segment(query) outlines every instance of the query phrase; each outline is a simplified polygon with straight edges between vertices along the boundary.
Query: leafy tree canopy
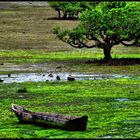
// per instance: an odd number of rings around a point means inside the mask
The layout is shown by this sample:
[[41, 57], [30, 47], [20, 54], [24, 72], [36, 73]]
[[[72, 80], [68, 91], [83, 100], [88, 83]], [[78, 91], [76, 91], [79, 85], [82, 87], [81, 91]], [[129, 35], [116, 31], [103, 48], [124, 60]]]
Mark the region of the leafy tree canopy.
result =
[[80, 23], [77, 27], [72, 30], [69, 30], [61, 31], [59, 27], [54, 28], [54, 32], [62, 41], [66, 42], [72, 46], [73, 47], [78, 48], [82, 48], [84, 47], [89, 48], [98, 47], [103, 49], [105, 57], [103, 58], [106, 60], [110, 60], [111, 58], [111, 54], [110, 54], [112, 46], [122, 44], [127, 46], [138, 45], [140, 44], [140, 3], [138, 2], [100, 2], [97, 6], [91, 9], [86, 9], [80, 16]]
[[59, 16], [59, 18], [61, 17], [61, 13], [63, 13], [63, 18], [70, 18], [70, 17], [72, 18], [77, 17], [78, 19], [78, 14], [84, 10], [86, 9], [90, 9], [94, 7], [97, 3], [99, 3], [98, 1], [88, 2], [84, 1], [86, 2], [82, 1], [81, 2], [73, 1], [53, 1], [51, 2], [50, 0], [49, 5], [58, 12]]

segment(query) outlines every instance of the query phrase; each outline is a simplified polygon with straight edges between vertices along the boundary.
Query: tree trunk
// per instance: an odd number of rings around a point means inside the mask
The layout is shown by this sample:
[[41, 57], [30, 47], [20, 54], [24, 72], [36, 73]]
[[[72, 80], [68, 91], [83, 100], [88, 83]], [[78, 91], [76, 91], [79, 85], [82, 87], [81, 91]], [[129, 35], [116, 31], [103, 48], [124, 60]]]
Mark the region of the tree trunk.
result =
[[60, 11], [61, 10], [57, 10], [58, 14], [58, 18], [60, 19], [61, 18]]
[[108, 61], [112, 59], [111, 54], [111, 47], [106, 46], [106, 47], [103, 48], [104, 52], [104, 61]]
[[66, 19], [67, 17], [67, 12], [64, 12], [63, 14], [63, 18]]

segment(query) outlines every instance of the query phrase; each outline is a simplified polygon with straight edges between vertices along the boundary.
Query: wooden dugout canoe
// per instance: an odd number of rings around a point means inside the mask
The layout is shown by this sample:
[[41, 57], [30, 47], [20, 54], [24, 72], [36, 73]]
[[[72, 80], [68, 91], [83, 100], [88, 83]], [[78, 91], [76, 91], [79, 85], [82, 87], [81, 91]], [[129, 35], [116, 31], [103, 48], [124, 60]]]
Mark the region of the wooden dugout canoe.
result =
[[14, 104], [12, 104], [12, 109], [20, 122], [23, 123], [29, 123], [43, 125], [43, 126], [59, 128], [68, 130], [77, 131], [85, 131], [87, 126], [88, 118], [88, 116], [84, 116], [80, 117], [76, 116], [68, 116], [61, 114], [48, 113], [40, 112], [33, 112], [26, 109], [20, 106], [18, 106]]

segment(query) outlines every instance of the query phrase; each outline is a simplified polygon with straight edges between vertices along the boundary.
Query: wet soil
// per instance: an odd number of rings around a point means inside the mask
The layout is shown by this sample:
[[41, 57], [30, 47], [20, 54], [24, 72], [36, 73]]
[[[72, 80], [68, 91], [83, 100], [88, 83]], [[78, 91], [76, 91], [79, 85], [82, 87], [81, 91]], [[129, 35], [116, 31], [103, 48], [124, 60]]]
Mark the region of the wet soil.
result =
[[[19, 65], [11, 63], [5, 63], [2, 65], [0, 65], [0, 72], [5, 72], [4, 74], [2, 73], [0, 74], [0, 78], [1, 82], [6, 83], [11, 83], [15, 82], [18, 83], [32, 81], [32, 82], [47, 81], [56, 81], [61, 80], [65, 81], [68, 80], [68, 77], [72, 77], [76, 80], [99, 80], [113, 78], [137, 78], [133, 75], [119, 74], [99, 74], [92, 72], [71, 72], [66, 68], [63, 66], [62, 65], [58, 66], [57, 65], [52, 63], [52, 64], [45, 63], [39, 64], [25, 64]], [[139, 79], [140, 79], [140, 78], [136, 77]]]
[[90, 60], [84, 63], [90, 64], [95, 63], [93, 64], [106, 65], [112, 65], [116, 66], [120, 65], [118, 66], [125, 65], [131, 65], [140, 64], [140, 58], [116, 58], [112, 59], [108, 61], [104, 61], [103, 59], [97, 60]]

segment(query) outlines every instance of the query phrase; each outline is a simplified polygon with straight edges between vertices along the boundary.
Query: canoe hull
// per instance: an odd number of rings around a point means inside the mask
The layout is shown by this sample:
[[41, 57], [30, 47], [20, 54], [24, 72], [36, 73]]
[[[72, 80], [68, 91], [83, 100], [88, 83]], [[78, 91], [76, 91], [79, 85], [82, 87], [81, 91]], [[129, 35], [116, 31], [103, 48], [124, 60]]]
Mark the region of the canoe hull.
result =
[[87, 126], [88, 118], [88, 116], [84, 116], [80, 117], [76, 116], [68, 116], [61, 114], [52, 113], [36, 112], [32, 112], [28, 110], [23, 108], [23, 107], [12, 104], [12, 109], [20, 122], [23, 123], [28, 123], [37, 124], [49, 127], [54, 127], [68, 130], [79, 131], [85, 131]]

